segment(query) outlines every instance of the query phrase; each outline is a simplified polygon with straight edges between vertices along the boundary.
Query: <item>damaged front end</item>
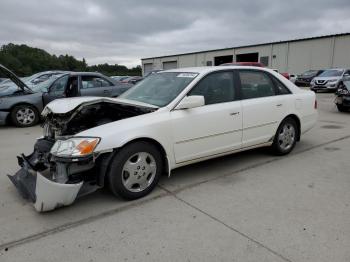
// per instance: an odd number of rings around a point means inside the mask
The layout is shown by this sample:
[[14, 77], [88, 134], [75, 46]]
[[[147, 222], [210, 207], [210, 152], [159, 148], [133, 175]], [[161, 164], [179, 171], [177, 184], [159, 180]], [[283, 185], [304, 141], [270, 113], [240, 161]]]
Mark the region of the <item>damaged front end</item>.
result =
[[72, 204], [76, 198], [95, 191], [104, 186], [104, 179], [111, 159], [114, 151], [113, 149], [96, 152], [94, 151], [102, 138], [96, 137], [82, 137], [76, 134], [82, 131], [111, 122], [147, 113], [153, 112], [156, 109], [129, 105], [108, 101], [104, 99], [99, 99], [80, 104], [72, 110], [65, 112], [56, 113], [47, 108], [44, 112], [45, 122], [43, 126], [44, 132], [44, 136], [36, 141], [33, 153], [27, 156], [22, 155], [18, 157], [18, 162], [21, 168], [14, 176], [7, 175], [23, 197], [33, 203], [36, 210], [40, 212], [49, 211], [62, 206], [66, 206]]
[[[33, 202], [36, 210], [40, 212], [49, 211], [62, 206], [66, 206], [72, 204], [77, 197], [90, 193], [103, 186], [103, 181], [99, 180], [100, 175], [106, 173], [106, 165], [112, 153], [106, 153], [97, 155], [93, 154], [82, 155], [78, 157], [70, 156], [58, 156], [54, 154], [63, 150], [62, 145], [55, 149], [57, 142], [45, 138], [37, 139], [34, 149], [34, 152], [28, 156], [22, 155], [18, 157], [18, 162], [21, 168], [15, 175], [9, 177], [20, 193], [24, 198]], [[80, 138], [79, 143], [71, 146], [75, 148], [85, 146], [82, 150], [88, 150], [91, 145], [85, 138]], [[58, 141], [71, 141], [69, 139]], [[56, 153], [51, 151], [56, 149]]]

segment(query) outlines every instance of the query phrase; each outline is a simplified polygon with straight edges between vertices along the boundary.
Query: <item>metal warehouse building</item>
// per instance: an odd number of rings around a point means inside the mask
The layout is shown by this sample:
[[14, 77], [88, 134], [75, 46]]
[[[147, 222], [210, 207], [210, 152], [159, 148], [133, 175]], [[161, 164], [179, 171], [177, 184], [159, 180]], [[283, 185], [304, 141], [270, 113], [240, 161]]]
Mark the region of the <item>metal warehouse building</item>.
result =
[[319, 69], [337, 67], [346, 67], [350, 68], [350, 33], [338, 34], [284, 41], [242, 46], [212, 50], [147, 58], [142, 58], [142, 65], [143, 73], [145, 74], [152, 70], [161, 69], [168, 69], [199, 66], [211, 66], [229, 62], [261, 62], [270, 68], [277, 69], [281, 72], [286, 72], [298, 74], [310, 69]]

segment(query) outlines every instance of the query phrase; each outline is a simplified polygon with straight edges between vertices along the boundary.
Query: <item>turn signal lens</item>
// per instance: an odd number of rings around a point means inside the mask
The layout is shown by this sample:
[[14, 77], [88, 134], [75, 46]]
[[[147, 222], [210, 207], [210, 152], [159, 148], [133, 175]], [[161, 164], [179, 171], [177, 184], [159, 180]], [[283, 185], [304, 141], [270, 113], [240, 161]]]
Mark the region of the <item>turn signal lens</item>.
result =
[[315, 100], [314, 105], [314, 109], [317, 109], [317, 100]]
[[90, 140], [85, 140], [79, 143], [76, 148], [80, 153], [82, 155], [84, 155], [91, 154], [95, 148], [98, 142], [98, 139], [88, 141]]

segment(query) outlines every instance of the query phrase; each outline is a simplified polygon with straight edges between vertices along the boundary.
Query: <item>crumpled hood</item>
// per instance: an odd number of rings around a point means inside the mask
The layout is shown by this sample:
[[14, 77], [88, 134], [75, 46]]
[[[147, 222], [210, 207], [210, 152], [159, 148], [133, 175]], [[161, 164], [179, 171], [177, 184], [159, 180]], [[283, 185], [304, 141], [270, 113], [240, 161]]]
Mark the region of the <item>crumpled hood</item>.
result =
[[46, 116], [45, 115], [50, 112], [61, 114], [67, 113], [73, 110], [81, 104], [87, 102], [93, 102], [107, 100], [115, 100], [110, 98], [94, 97], [75, 97], [73, 98], [69, 98], [57, 99], [53, 101], [48, 104], [47, 105], [43, 111], [42, 115]]
[[45, 116], [49, 113], [60, 114], [64, 114], [73, 111], [78, 107], [83, 104], [95, 103], [100, 102], [109, 102], [121, 104], [126, 104], [147, 107], [157, 108], [159, 107], [148, 105], [150, 104], [146, 104], [139, 102], [116, 98], [100, 97], [76, 97], [72, 98], [69, 98], [57, 99], [49, 103], [44, 109], [42, 113], [43, 116]]

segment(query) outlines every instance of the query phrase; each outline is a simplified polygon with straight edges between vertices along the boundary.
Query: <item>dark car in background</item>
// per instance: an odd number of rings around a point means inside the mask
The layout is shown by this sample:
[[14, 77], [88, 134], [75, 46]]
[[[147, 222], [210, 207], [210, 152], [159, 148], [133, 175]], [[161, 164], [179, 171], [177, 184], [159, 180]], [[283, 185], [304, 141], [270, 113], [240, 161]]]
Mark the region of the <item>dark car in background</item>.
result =
[[323, 70], [309, 70], [297, 76], [297, 77], [295, 81], [295, 85], [300, 86], [309, 86], [311, 81], [313, 80], [313, 78], [319, 75], [325, 71]]
[[338, 111], [342, 112], [349, 111], [350, 107], [350, 77], [348, 76], [349, 77], [344, 77], [340, 82], [335, 94], [336, 95], [335, 102], [336, 105], [338, 109]]
[[144, 79], [142, 78], [144, 77], [138, 76], [134, 76], [127, 78], [123, 80], [121, 80], [122, 83], [135, 84]]
[[131, 76], [111, 76], [112, 79], [116, 81], [120, 81], [119, 82], [124, 80], [125, 79], [129, 78]]
[[40, 119], [40, 114], [46, 104], [58, 98], [86, 96], [117, 97], [132, 86], [132, 84], [124, 84], [116, 83], [114, 80], [99, 73], [83, 72], [72, 72], [59, 75], [51, 81], [50, 85], [40, 85], [30, 88], [20, 79], [13, 73], [6, 68], [0, 65], [0, 76], [9, 78], [15, 84], [17, 89], [13, 92], [9, 94], [0, 94], [0, 126], [10, 122], [19, 127], [26, 127], [35, 125]]

